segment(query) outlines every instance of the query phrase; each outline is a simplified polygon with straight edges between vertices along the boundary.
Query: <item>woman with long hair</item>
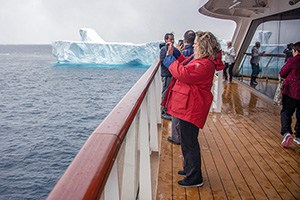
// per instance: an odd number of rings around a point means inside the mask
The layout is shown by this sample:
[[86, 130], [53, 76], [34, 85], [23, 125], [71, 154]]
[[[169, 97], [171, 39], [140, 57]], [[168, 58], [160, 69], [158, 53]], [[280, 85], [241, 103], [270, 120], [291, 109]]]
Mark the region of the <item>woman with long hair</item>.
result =
[[211, 106], [213, 98], [211, 91], [215, 70], [222, 70], [224, 65], [221, 59], [222, 53], [218, 42], [215, 36], [211, 33], [198, 31], [194, 42], [194, 55], [193, 59], [184, 57], [171, 43], [168, 47], [167, 55], [163, 62], [165, 66], [167, 66], [173, 77], [166, 96], [161, 105], [167, 106], [167, 112], [174, 117], [178, 119], [179, 123], [178, 129], [180, 133], [181, 141], [181, 148], [184, 159], [184, 169], [179, 171], [178, 174], [186, 177], [182, 180], [178, 181], [178, 185], [185, 187], [199, 187], [203, 185], [203, 181], [201, 167], [201, 162], [200, 147], [198, 139], [199, 128], [203, 128]]

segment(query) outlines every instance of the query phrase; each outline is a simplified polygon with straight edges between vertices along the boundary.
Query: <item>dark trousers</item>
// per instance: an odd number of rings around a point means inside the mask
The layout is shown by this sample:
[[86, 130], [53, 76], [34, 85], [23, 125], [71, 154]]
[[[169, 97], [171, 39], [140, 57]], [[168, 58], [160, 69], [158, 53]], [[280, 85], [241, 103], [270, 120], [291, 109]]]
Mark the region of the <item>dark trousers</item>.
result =
[[172, 136], [171, 136], [173, 141], [180, 143], [181, 143], [180, 130], [179, 132], [180, 119], [176, 118], [177, 117], [172, 116], [172, 127], [171, 125], [172, 132]]
[[[163, 100], [167, 92], [169, 86], [172, 79], [172, 77], [161, 77], [162, 83], [162, 100]], [[166, 114], [166, 108], [162, 106], [162, 114]]]
[[228, 78], [227, 71], [228, 68], [229, 76], [229, 80], [231, 83], [232, 79], [233, 73], [232, 74], [233, 68], [233, 63], [229, 64], [231, 63], [225, 63], [225, 67], [223, 71], [224, 77], [227, 82]]
[[199, 144], [198, 139], [199, 128], [193, 124], [189, 122], [179, 119], [177, 120], [179, 121], [178, 128], [181, 139], [181, 148], [184, 159], [184, 170], [186, 174], [185, 180], [190, 183], [198, 183], [202, 182], [201, 160], [200, 148]]
[[296, 120], [295, 127], [296, 137], [300, 138], [300, 100], [297, 100], [292, 98], [287, 95], [283, 94], [282, 97], [282, 101], [281, 120], [281, 133], [283, 136], [286, 132], [293, 134], [291, 126], [292, 122], [292, 117], [295, 111], [296, 111]]
[[256, 79], [259, 73], [259, 64], [257, 63], [258, 64], [251, 63], [252, 69], [251, 79], [251, 83], [256, 82]]

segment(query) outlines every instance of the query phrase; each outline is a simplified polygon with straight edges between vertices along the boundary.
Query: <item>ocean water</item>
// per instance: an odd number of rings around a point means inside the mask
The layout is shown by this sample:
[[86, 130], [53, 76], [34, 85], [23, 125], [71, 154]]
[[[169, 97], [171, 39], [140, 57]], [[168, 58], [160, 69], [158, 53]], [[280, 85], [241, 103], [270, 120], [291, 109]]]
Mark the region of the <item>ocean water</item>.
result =
[[31, 199], [45, 199], [51, 190], [91, 133], [148, 68], [147, 66], [111, 66], [89, 65], [56, 65], [55, 59], [51, 54], [51, 45], [0, 45], [0, 169], [0, 199], [6, 200]]

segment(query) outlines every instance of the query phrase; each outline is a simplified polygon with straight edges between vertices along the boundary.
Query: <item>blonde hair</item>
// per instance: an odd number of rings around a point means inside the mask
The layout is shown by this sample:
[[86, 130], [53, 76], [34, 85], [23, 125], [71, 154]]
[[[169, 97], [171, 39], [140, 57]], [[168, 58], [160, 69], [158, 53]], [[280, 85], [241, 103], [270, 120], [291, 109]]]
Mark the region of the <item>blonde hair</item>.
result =
[[194, 53], [196, 58], [212, 57], [214, 60], [217, 56], [217, 53], [221, 50], [220, 45], [218, 41], [214, 35], [210, 32], [206, 32], [198, 31], [196, 34], [195, 42], [198, 48], [194, 48], [195, 52]]

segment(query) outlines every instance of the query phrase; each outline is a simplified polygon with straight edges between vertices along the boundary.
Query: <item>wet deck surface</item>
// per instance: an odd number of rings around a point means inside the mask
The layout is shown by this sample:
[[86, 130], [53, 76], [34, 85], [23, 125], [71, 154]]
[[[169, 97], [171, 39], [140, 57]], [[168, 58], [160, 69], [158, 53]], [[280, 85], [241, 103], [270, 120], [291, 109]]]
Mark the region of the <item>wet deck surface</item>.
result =
[[250, 78], [248, 77], [243, 77], [243, 80], [240, 76], [238, 79], [240, 80], [242, 79], [242, 82], [246, 85], [253, 88], [262, 93], [270, 98], [273, 98], [277, 87], [277, 85], [279, 81], [277, 80], [268, 79], [268, 80], [260, 78], [257, 79], [258, 84], [256, 85], [250, 85]]
[[177, 171], [182, 169], [182, 158], [180, 146], [169, 143], [166, 139], [171, 133], [170, 131], [171, 125], [170, 121], [163, 120], [163, 127], [157, 193], [157, 199], [186, 199], [195, 200], [200, 199], [204, 200], [211, 199], [268, 199], [272, 200], [277, 199], [300, 199], [300, 148], [293, 141], [289, 149], [282, 148], [280, 144], [282, 139], [280, 133], [280, 107], [272, 105], [272, 103], [258, 97], [243, 86], [236, 83], [224, 85], [222, 113], [210, 113], [206, 124], [203, 130], [200, 130], [199, 136], [199, 140], [201, 148], [202, 164], [202, 170], [205, 184], [202, 187], [185, 189], [177, 185], [177, 181], [183, 179], [177, 175]]

